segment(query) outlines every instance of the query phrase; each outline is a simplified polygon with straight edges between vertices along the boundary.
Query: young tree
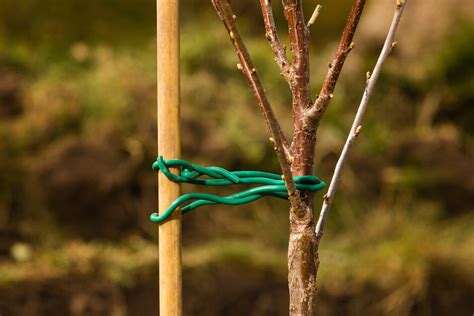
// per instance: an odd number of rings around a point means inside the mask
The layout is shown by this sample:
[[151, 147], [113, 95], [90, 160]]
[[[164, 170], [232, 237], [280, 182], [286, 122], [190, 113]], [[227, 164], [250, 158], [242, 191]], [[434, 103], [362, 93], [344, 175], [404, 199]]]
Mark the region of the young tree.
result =
[[324, 198], [323, 207], [316, 225], [314, 218], [314, 206], [313, 192], [297, 190], [293, 181], [293, 177], [312, 174], [317, 131], [321, 120], [333, 96], [337, 81], [347, 56], [354, 47], [353, 38], [365, 5], [366, 0], [354, 0], [333, 61], [329, 65], [329, 69], [319, 94], [313, 101], [310, 91], [310, 74], [309, 41], [310, 28], [322, 8], [318, 5], [308, 23], [304, 19], [302, 0], [283, 0], [284, 15], [288, 25], [291, 59], [287, 57], [286, 49], [279, 37], [274, 20], [270, 0], [260, 0], [267, 39], [274, 54], [276, 63], [279, 67], [281, 74], [287, 82], [292, 95], [293, 127], [291, 143], [286, 137], [276, 118], [255, 67], [240, 34], [236, 24], [237, 17], [233, 13], [229, 0], [211, 0], [228, 33], [237, 55], [239, 62], [237, 66], [242, 72], [252, 90], [269, 130], [288, 191], [291, 206], [289, 214], [290, 222], [288, 257], [288, 281], [290, 300], [289, 315], [314, 315], [316, 311], [316, 280], [319, 264], [318, 249], [323, 233], [324, 226], [348, 152], [361, 129], [360, 123], [383, 63], [396, 43], [393, 40], [403, 10], [408, 0], [397, 0], [394, 17], [383, 48], [372, 74], [368, 73], [366, 87], [350, 133], [336, 167], [328, 192]]

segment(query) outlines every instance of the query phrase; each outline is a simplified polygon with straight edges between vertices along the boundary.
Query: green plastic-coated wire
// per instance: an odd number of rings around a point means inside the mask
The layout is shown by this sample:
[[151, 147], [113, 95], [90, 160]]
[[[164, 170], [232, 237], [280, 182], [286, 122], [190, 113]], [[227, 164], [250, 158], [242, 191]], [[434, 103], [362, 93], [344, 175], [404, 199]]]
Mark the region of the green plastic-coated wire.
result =
[[[265, 196], [271, 196], [288, 200], [288, 194], [286, 186], [281, 175], [266, 172], [256, 171], [231, 171], [218, 167], [204, 167], [192, 164], [184, 160], [177, 159], [165, 160], [160, 155], [153, 164], [153, 170], [162, 172], [171, 181], [178, 183], [186, 183], [209, 186], [222, 186], [238, 184], [260, 184], [261, 186], [253, 188], [224, 197], [203, 193], [195, 193], [185, 194], [176, 199], [163, 214], [153, 213], [149, 216], [152, 222], [159, 223], [165, 221], [173, 211], [188, 201], [195, 200], [181, 208], [182, 215], [200, 206], [216, 204], [239, 205], [255, 201]], [[325, 183], [315, 176], [309, 175], [293, 177], [297, 190], [316, 191], [320, 190], [325, 187]], [[179, 174], [172, 173], [169, 169], [171, 166], [180, 170]], [[208, 178], [200, 178], [206, 176]]]

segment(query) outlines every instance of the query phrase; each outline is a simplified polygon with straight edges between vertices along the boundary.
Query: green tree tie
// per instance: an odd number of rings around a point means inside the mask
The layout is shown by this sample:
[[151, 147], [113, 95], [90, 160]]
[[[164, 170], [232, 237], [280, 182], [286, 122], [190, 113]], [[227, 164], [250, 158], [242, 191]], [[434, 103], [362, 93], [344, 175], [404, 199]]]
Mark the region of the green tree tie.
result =
[[[203, 193], [192, 193], [182, 195], [171, 204], [166, 211], [161, 214], [153, 213], [149, 216], [152, 222], [159, 223], [167, 219], [172, 212], [189, 200], [196, 200], [181, 208], [182, 215], [200, 206], [216, 204], [239, 205], [252, 202], [266, 196], [273, 196], [279, 198], [288, 200], [288, 194], [286, 186], [281, 175], [258, 171], [231, 171], [218, 167], [204, 167], [192, 164], [184, 160], [174, 159], [165, 161], [161, 155], [157, 159], [153, 164], [153, 170], [162, 172], [171, 181], [178, 183], [186, 183], [209, 186], [221, 186], [239, 184], [261, 184], [261, 186], [253, 188], [224, 197]], [[325, 183], [315, 176], [309, 175], [299, 176], [293, 178], [298, 190], [315, 191], [321, 190], [325, 187]], [[179, 168], [180, 174], [174, 174], [168, 169], [171, 167]], [[210, 178], [201, 179], [201, 176], [206, 176]]]

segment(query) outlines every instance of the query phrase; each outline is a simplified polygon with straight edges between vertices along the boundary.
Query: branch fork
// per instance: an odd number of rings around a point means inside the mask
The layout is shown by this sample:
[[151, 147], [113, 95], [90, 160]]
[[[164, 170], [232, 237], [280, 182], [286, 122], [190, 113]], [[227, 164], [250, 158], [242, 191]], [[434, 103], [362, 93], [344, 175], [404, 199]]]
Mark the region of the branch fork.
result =
[[260, 80], [253, 62], [243, 41], [235, 22], [235, 18], [228, 0], [211, 0], [220, 18], [227, 30], [239, 60], [239, 67], [246, 78], [256, 98], [260, 109], [264, 117], [271, 134], [273, 140], [276, 153], [284, 178], [288, 191], [290, 203], [296, 209], [301, 209], [301, 203], [299, 194], [294, 183], [290, 163], [289, 144], [279, 124]]
[[361, 120], [383, 64], [391, 51], [398, 44], [393, 39], [403, 10], [408, 0], [396, 0], [396, 11], [381, 54], [373, 71], [366, 74], [366, 88], [352, 126], [337, 165], [327, 193], [324, 197], [322, 209], [316, 225], [314, 219], [314, 204], [313, 193], [296, 189], [293, 177], [312, 174], [314, 161], [314, 151], [318, 126], [334, 95], [335, 88], [346, 59], [355, 46], [353, 38], [366, 2], [365, 0], [354, 0], [334, 58], [329, 64], [327, 73], [321, 89], [313, 103], [310, 93], [309, 41], [310, 28], [316, 20], [322, 7], [317, 5], [309, 21], [305, 23], [302, 0], [283, 0], [283, 10], [288, 26], [291, 60], [287, 56], [286, 47], [281, 42], [275, 23], [270, 0], [260, 0], [266, 36], [281, 74], [288, 83], [292, 96], [293, 122], [293, 136], [290, 144], [278, 122], [258, 75], [257, 71], [238, 30], [229, 0], [211, 0], [228, 33], [239, 60], [237, 68], [241, 70], [253, 92], [271, 135], [269, 139], [274, 148], [283, 174], [282, 178], [286, 184], [291, 205], [290, 216], [290, 233], [288, 255], [289, 274], [288, 278], [290, 297], [290, 315], [311, 315], [315, 314], [316, 278], [319, 265], [318, 248], [323, 232], [328, 212], [332, 203], [349, 150], [361, 131]]

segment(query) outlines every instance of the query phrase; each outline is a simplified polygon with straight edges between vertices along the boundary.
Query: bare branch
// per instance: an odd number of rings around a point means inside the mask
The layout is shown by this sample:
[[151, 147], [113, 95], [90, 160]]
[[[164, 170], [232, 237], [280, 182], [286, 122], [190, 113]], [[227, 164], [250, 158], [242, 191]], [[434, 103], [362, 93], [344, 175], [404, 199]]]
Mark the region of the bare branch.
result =
[[318, 243], [322, 237], [324, 228], [328, 213], [331, 207], [341, 176], [343, 168], [347, 160], [348, 154], [350, 149], [360, 132], [362, 119], [367, 107], [369, 100], [381, 71], [382, 67], [392, 50], [397, 45], [394, 41], [394, 37], [397, 29], [404, 9], [408, 0], [397, 0], [396, 10], [382, 50], [377, 61], [372, 73], [368, 72], [367, 75], [367, 82], [365, 90], [355, 117], [349, 134], [337, 163], [335, 169], [328, 191], [325, 197], [316, 228], [316, 232]]
[[302, 0], [283, 0], [284, 14], [285, 18], [288, 22], [289, 34], [292, 56], [293, 54], [293, 64], [297, 76], [304, 76], [307, 66], [307, 59], [305, 58], [308, 54], [308, 32], [304, 20]]
[[261, 8], [265, 26], [266, 33], [266, 37], [270, 44], [272, 50], [275, 56], [275, 61], [279, 67], [282, 75], [286, 80], [289, 84], [294, 76], [293, 73], [294, 71], [286, 55], [286, 49], [284, 45], [280, 41], [274, 20], [272, 8], [270, 0], [260, 0]]
[[315, 8], [311, 17], [307, 24], [307, 28], [309, 29], [311, 25], [313, 25], [318, 17], [320, 13], [321, 9], [322, 11], [322, 6], [318, 4]]
[[[289, 37], [292, 56], [292, 66], [294, 70], [294, 77], [290, 85], [292, 96], [292, 107], [294, 122], [294, 130], [291, 148], [295, 155], [292, 171], [294, 175], [306, 175], [312, 173], [312, 167], [313, 163], [315, 138], [314, 131], [308, 131], [303, 129], [304, 115], [305, 111], [312, 105], [310, 90], [309, 32], [306, 26], [303, 11], [302, 0], [283, 0], [283, 5], [284, 15], [288, 25]], [[310, 195], [306, 194], [305, 199], [310, 200]]]
[[292, 66], [295, 73], [291, 85], [293, 100], [293, 111], [297, 120], [301, 117], [303, 108], [305, 108], [309, 106], [308, 102], [311, 102], [309, 91], [309, 33], [307, 30], [304, 19], [302, 0], [283, 0], [284, 15], [288, 25], [290, 45], [293, 61]]
[[355, 31], [357, 27], [363, 10], [365, 5], [366, 0], [355, 0], [350, 13], [345, 27], [334, 60], [329, 65], [329, 69], [321, 90], [313, 106], [305, 112], [305, 125], [314, 126], [318, 123], [328, 106], [333, 95], [334, 90], [341, 71], [347, 56], [353, 48], [355, 44], [352, 42]]
[[211, 0], [219, 16], [227, 30], [238, 57], [239, 61], [238, 67], [242, 72], [246, 78], [257, 100], [257, 102], [263, 114], [273, 140], [275, 149], [282, 171], [285, 182], [288, 189], [289, 199], [293, 208], [297, 209], [301, 209], [301, 204], [299, 194], [294, 184], [289, 161], [292, 158], [285, 155], [289, 148], [288, 143], [277, 120], [261, 83], [255, 67], [246, 47], [242, 40], [241, 36], [235, 22], [235, 18], [228, 0]]

